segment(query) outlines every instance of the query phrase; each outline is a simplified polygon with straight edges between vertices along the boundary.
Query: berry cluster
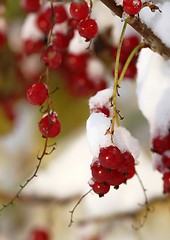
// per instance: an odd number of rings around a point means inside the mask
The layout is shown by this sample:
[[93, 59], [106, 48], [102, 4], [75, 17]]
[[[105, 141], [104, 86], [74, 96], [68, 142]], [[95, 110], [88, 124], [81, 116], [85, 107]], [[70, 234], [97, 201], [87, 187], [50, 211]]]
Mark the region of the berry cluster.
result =
[[101, 148], [99, 154], [98, 159], [95, 159], [93, 163], [91, 165], [92, 178], [89, 183], [95, 193], [99, 195], [100, 197], [107, 193], [110, 189], [110, 186], [114, 186], [115, 189], [118, 189], [121, 184], [126, 182], [128, 179], [132, 178], [135, 173], [135, 161], [131, 153], [127, 151], [123, 152], [120, 151], [118, 147], [112, 145], [105, 148]]
[[170, 132], [167, 133], [167, 134], [163, 136], [159, 136], [159, 135], [153, 138], [152, 143], [152, 151], [157, 154], [158, 154], [159, 160], [159, 161], [156, 166], [157, 170], [161, 172], [163, 175], [164, 189], [164, 193], [170, 193]]
[[123, 8], [125, 12], [126, 13], [130, 15], [134, 15], [139, 13], [142, 8], [142, 1], [140, 0], [123, 0]]

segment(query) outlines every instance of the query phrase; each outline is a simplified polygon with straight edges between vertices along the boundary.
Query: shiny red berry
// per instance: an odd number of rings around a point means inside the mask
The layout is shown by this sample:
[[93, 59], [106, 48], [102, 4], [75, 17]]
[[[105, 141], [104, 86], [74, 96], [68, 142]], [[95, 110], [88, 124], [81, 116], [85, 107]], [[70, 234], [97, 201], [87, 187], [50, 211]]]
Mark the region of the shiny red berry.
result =
[[118, 167], [118, 171], [122, 173], [125, 179], [129, 179], [133, 177], [135, 173], [135, 161], [131, 153], [127, 151], [123, 153], [122, 154], [122, 161]]
[[81, 20], [86, 18], [87, 17], [89, 13], [89, 9], [88, 5], [86, 1], [81, 1], [79, 2], [72, 2], [70, 5], [70, 13], [73, 18], [77, 20]]
[[98, 32], [98, 26], [95, 20], [90, 18], [87, 18], [83, 20], [78, 24], [77, 28], [80, 35], [81, 36], [87, 39], [87, 40], [92, 38], [96, 37], [96, 36]]
[[110, 170], [105, 168], [102, 166], [101, 165], [99, 162], [100, 161], [95, 161], [95, 162], [91, 164], [90, 169], [91, 167], [92, 177], [96, 180], [94, 181], [101, 182], [107, 182], [108, 177]]
[[54, 112], [49, 113], [51, 114], [47, 114], [44, 116], [43, 117], [39, 123], [39, 129], [42, 134], [44, 137], [53, 138], [55, 137], [60, 133], [61, 129], [61, 125], [57, 117], [57, 114]]
[[105, 195], [105, 194], [109, 192], [110, 188], [110, 184], [109, 184], [105, 182], [98, 182], [93, 179], [91, 180], [90, 180], [89, 184], [92, 188], [95, 193], [99, 195], [99, 197], [101, 197]]
[[142, 1], [140, 0], [123, 0], [123, 8], [125, 12], [126, 13], [130, 15], [134, 15], [139, 13], [142, 7]]
[[27, 94], [27, 98], [30, 103], [34, 105], [40, 105], [44, 103], [48, 96], [48, 90], [46, 84], [42, 82], [38, 82], [34, 84], [29, 88], [28, 87]]
[[99, 161], [102, 166], [106, 168], [117, 169], [120, 164], [122, 160], [122, 155], [119, 149], [115, 146], [111, 146], [113, 145], [109, 146], [105, 148], [101, 148], [100, 150], [99, 157]]

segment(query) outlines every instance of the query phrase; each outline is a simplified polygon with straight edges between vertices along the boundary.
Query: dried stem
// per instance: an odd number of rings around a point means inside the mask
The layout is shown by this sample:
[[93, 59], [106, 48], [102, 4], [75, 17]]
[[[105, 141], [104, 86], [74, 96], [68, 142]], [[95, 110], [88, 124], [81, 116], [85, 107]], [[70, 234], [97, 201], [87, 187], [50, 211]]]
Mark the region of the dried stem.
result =
[[68, 226], [68, 227], [72, 227], [70, 226], [72, 225], [74, 221], [73, 220], [73, 216], [76, 209], [81, 202], [92, 190], [91, 188], [90, 190], [83, 195], [78, 201], [74, 207], [70, 212], [71, 213], [70, 222]]
[[[150, 49], [164, 57], [165, 59], [169, 59], [170, 57], [170, 48], [167, 47], [158, 36], [156, 36], [148, 26], [139, 19], [141, 18], [134, 16], [129, 16], [128, 23], [131, 27], [135, 29], [144, 39], [144, 40]], [[114, 0], [102, 0], [100, 1], [104, 4], [119, 17], [122, 18], [123, 10], [122, 6], [117, 6]]]

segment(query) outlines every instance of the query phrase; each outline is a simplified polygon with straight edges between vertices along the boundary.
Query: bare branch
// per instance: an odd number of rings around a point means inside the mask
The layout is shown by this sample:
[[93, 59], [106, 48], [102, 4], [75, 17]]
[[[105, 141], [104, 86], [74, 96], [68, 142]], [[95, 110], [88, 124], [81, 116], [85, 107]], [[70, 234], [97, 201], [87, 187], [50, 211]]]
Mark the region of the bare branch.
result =
[[[150, 49], [164, 57], [166, 59], [170, 58], [170, 48], [169, 48], [162, 42], [160, 38], [155, 35], [150, 28], [146, 27], [148, 26], [142, 22], [139, 17], [134, 16], [130, 16], [128, 20], [128, 24], [136, 30], [144, 39], [144, 40]], [[122, 18], [123, 10], [122, 6], [117, 6], [114, 0], [101, 0], [101, 2], [105, 5], [118, 16], [121, 18]]]

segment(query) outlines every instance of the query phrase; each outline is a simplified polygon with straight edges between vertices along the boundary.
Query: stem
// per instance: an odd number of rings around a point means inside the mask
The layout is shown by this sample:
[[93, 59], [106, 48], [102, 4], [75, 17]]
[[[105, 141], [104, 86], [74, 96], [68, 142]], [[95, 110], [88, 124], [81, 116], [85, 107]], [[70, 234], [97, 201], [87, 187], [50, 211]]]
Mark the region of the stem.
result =
[[125, 20], [122, 30], [118, 46], [115, 65], [114, 79], [113, 94], [112, 98], [113, 110], [112, 124], [111, 128], [111, 132], [113, 135], [114, 131], [115, 122], [116, 120], [116, 124], [119, 125], [119, 121], [117, 111], [117, 102], [118, 88], [119, 86], [118, 81], [119, 65], [120, 56], [121, 50], [123, 39], [127, 25], [127, 20]]
[[135, 47], [131, 53], [130, 54], [127, 60], [126, 61], [126, 62], [123, 68], [118, 81], [118, 85], [119, 87], [123, 79], [129, 65], [135, 55], [141, 48], [145, 47], [146, 44], [142, 42], [143, 43], [141, 43]]

